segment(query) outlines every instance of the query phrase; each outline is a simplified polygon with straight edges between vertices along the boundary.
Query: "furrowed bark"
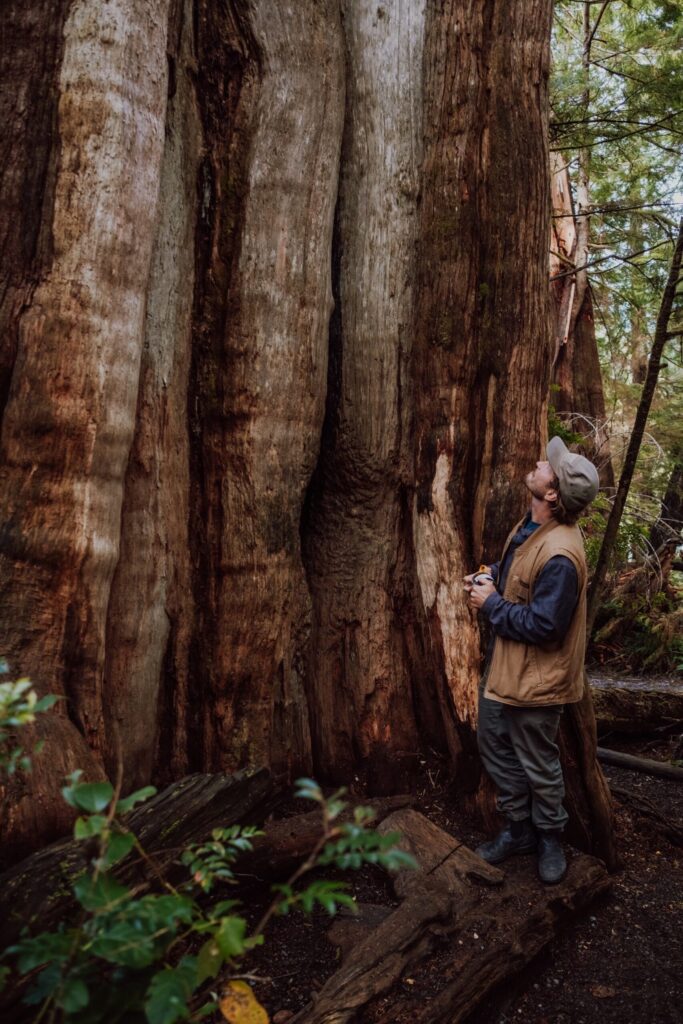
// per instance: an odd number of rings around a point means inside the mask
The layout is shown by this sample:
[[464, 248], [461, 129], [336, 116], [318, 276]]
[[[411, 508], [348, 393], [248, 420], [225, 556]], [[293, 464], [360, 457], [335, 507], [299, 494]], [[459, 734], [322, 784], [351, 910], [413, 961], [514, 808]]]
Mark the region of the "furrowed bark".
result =
[[200, 2], [197, 32], [200, 105], [206, 147], [200, 170], [193, 355], [189, 401], [192, 438], [191, 535], [197, 627], [193, 648], [195, 713], [188, 726], [195, 757], [209, 770], [264, 762], [289, 773], [310, 766], [310, 744], [307, 707], [303, 690], [303, 659], [309, 636], [310, 600], [301, 561], [299, 531], [302, 502], [315, 463], [324, 410], [328, 324], [331, 307], [330, 250], [343, 112], [343, 61], [338, 10], [333, 0], [308, 0], [285, 9], [273, 0], [255, 0], [219, 9], [210, 2]]
[[479, 663], [478, 631], [462, 587], [462, 576], [484, 557], [494, 561], [510, 526], [524, 508], [523, 477], [541, 450], [546, 412], [542, 399], [549, 369], [546, 242], [549, 230], [547, 194], [547, 84], [551, 3], [540, 1], [505, 5], [450, 2], [429, 8], [426, 42], [424, 173], [419, 231], [415, 321], [415, 364], [417, 489], [414, 519], [418, 574], [435, 650], [445, 681], [449, 700], [460, 722], [460, 741], [451, 731], [451, 750], [461, 770], [466, 768], [458, 745], [471, 750]]
[[196, 184], [201, 138], [194, 84], [195, 63], [191, 0], [180, 0], [172, 14], [168, 44], [170, 75], [165, 147], [161, 171], [159, 213], [148, 291], [134, 442], [127, 467], [121, 523], [120, 553], [108, 609], [104, 697], [105, 761], [110, 777], [115, 778], [118, 756], [122, 759], [126, 791], [149, 781], [157, 760], [156, 780], [177, 778], [187, 764], [185, 719], [189, 697], [189, 646], [193, 621], [189, 551], [189, 446], [187, 406], [194, 277], [194, 236], [196, 216]]
[[410, 587], [411, 561], [407, 488], [411, 477], [410, 453], [411, 389], [407, 371], [410, 353], [417, 198], [421, 152], [422, 45], [426, 4], [395, 1], [383, 4], [352, 0], [342, 4], [347, 67], [347, 103], [334, 249], [336, 306], [331, 329], [331, 356], [322, 450], [304, 522], [305, 556], [314, 609], [309, 691], [316, 769], [325, 778], [344, 781], [363, 770], [373, 791], [381, 792], [401, 785], [402, 770], [414, 767], [418, 742], [409, 654], [414, 617], [404, 632], [400, 609], [401, 597]]
[[[58, 88], [56, 140], [43, 181], [55, 174], [50, 223], [51, 258], [14, 322], [16, 353], [2, 426], [1, 452], [0, 625], [11, 666], [31, 677], [38, 690], [65, 694], [69, 720], [52, 716], [44, 752], [30, 785], [45, 798], [45, 809], [27, 796], [14, 803], [5, 828], [18, 841], [33, 829], [44, 837], [64, 823], [57, 791], [64, 769], [75, 764], [94, 770], [85, 742], [99, 755], [102, 744], [102, 680], [106, 610], [118, 551], [122, 484], [133, 431], [144, 317], [144, 302], [154, 232], [166, 102], [168, 1], [114, 0], [103, 10], [91, 0], [74, 0], [64, 21], [62, 66], [51, 71]], [[49, 23], [52, 11], [36, 11]]]

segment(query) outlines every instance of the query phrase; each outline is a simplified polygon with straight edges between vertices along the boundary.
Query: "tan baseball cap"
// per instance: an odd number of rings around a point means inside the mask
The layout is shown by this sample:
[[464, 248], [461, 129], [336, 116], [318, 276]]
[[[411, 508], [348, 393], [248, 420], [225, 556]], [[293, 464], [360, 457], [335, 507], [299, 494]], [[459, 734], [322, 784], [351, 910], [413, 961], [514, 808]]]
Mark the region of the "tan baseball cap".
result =
[[570, 451], [559, 437], [555, 436], [549, 442], [546, 449], [548, 461], [559, 481], [560, 496], [567, 511], [574, 512], [583, 509], [596, 497], [599, 489], [599, 479], [596, 467], [585, 457]]

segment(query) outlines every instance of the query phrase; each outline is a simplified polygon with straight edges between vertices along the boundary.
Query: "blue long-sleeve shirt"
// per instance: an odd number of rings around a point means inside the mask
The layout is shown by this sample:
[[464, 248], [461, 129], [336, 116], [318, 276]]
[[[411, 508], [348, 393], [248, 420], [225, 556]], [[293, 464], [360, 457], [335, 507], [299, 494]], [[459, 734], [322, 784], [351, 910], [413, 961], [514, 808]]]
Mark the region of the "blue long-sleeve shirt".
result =
[[578, 597], [578, 577], [575, 567], [569, 558], [559, 555], [550, 558], [541, 571], [536, 581], [532, 601], [527, 605], [521, 605], [505, 600], [502, 595], [515, 551], [538, 527], [527, 514], [525, 521], [512, 539], [502, 563], [491, 566], [492, 574], [496, 580], [497, 592], [489, 596], [482, 607], [482, 611], [488, 620], [495, 635], [526, 644], [541, 644], [561, 640], [568, 630]]

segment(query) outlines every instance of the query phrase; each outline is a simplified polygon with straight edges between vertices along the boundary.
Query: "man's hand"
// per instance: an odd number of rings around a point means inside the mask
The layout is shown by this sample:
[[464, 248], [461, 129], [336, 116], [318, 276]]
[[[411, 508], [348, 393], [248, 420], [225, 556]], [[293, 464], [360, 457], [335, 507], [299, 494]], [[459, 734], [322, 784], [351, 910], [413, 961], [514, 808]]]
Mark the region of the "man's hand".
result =
[[[487, 581], [477, 584], [472, 584], [472, 577], [469, 577], [469, 588], [466, 583], [466, 589], [469, 589], [470, 599], [470, 606], [477, 610], [481, 608], [488, 597], [497, 592], [495, 585], [492, 581]], [[464, 578], [467, 582], [468, 577]]]
[[474, 573], [466, 575], [463, 579], [464, 581], [464, 588], [468, 593], [472, 591], [473, 583]]

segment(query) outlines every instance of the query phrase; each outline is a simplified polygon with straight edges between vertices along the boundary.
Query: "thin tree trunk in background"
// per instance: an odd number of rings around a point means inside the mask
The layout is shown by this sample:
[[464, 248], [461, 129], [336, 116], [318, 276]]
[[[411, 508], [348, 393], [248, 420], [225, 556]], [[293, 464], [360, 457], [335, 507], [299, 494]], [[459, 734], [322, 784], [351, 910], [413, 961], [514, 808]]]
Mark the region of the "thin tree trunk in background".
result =
[[679, 546], [683, 541], [683, 450], [678, 450], [676, 461], [671, 472], [663, 499], [661, 512], [650, 533], [650, 542], [654, 550], [658, 551], [664, 545]]
[[609, 560], [611, 556], [627, 498], [659, 374], [661, 357], [668, 338], [668, 327], [680, 278], [683, 249], [683, 218], [680, 223], [668, 278], [661, 301], [647, 372], [615, 497], [610, 512], [594, 572], [589, 595], [587, 618], [587, 635], [590, 635], [597, 611]]
[[[39, 789], [44, 800], [13, 802], [9, 826], [46, 835], [64, 824], [59, 789], [64, 771], [79, 765], [96, 771], [83, 740], [100, 756], [103, 739], [102, 691], [107, 603], [119, 549], [119, 529], [125, 469], [133, 434], [144, 321], [145, 292], [150, 266], [164, 137], [167, 80], [166, 39], [169, 1], [114, 0], [104, 9], [92, 0], [76, 0], [64, 10], [63, 43], [48, 47], [52, 62], [38, 86], [59, 96], [55, 111], [46, 111], [44, 126], [53, 125], [57, 143], [43, 160], [43, 174], [55, 184], [43, 194], [51, 200], [40, 230], [50, 238], [48, 250], [38, 233], [36, 255], [24, 262], [24, 279], [13, 269], [15, 295], [25, 293], [21, 306], [14, 302], [6, 328], [15, 350], [2, 425], [1, 453], [3, 482], [0, 509], [3, 531], [0, 549], [0, 625], [5, 653], [13, 668], [31, 677], [38, 689], [66, 695], [60, 726], [53, 725], [31, 786]], [[31, 22], [31, 30], [51, 39], [53, 10], [39, 9], [44, 23]], [[20, 106], [17, 124], [9, 127], [22, 139], [25, 126]], [[37, 180], [35, 202], [40, 209], [44, 180]]]

